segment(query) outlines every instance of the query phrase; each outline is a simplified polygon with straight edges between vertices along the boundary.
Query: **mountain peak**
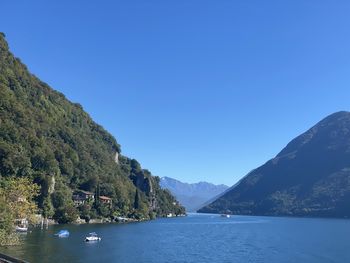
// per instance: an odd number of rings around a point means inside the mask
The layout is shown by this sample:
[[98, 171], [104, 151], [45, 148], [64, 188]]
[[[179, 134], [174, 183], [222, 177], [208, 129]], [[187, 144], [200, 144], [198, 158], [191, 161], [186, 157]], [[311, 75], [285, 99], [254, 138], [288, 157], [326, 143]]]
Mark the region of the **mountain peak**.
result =
[[350, 116], [350, 112], [348, 111], [342, 110], [344, 111], [338, 111], [331, 114], [326, 117], [325, 119], [329, 118], [340, 117], [346, 116]]
[[350, 112], [344, 111], [339, 111], [328, 116], [323, 119], [307, 131], [294, 139], [275, 157], [281, 157], [289, 154], [294, 154], [302, 149], [306, 147], [312, 147], [314, 146], [309, 146], [315, 144], [314, 147], [320, 146], [321, 146], [325, 143], [331, 143], [333, 148], [338, 147], [350, 146], [349, 134], [350, 130]]
[[344, 123], [349, 122], [350, 122], [350, 112], [346, 111], [339, 111], [329, 115], [314, 126], [316, 126], [320, 127], [328, 125], [344, 125]]
[[350, 216], [350, 206], [347, 201], [350, 195], [350, 112], [340, 111], [326, 117], [304, 133], [294, 139], [275, 157], [245, 176], [240, 182], [221, 197], [201, 210], [201, 212], [217, 212], [221, 213], [229, 211], [233, 213], [243, 214], [266, 215], [330, 216], [335, 216], [339, 217]]

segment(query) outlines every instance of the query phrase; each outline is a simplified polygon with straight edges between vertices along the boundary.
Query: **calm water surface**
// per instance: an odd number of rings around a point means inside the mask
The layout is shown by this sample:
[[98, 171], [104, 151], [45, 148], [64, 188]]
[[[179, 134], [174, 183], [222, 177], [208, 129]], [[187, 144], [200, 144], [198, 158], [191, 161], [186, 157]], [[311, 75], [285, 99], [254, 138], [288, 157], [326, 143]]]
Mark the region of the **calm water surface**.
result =
[[[328, 262], [350, 262], [350, 220], [261, 217], [235, 216], [228, 218], [223, 218], [217, 215], [201, 215], [193, 214], [183, 218], [158, 219], [150, 222], [136, 223], [123, 225], [111, 224], [102, 225], [102, 224], [58, 226], [53, 226], [46, 230], [35, 230], [23, 236], [24, 244], [20, 247], [4, 249], [0, 249], [3, 252], [34, 262], [129, 262], [133, 263], [198, 262], [202, 263], [231, 262], [299, 262], [313, 262], [317, 263]], [[102, 242], [92, 243], [83, 242], [85, 235], [93, 231], [97, 232], [102, 238]], [[61, 229], [68, 229], [71, 234], [69, 238], [58, 238], [52, 235]]]

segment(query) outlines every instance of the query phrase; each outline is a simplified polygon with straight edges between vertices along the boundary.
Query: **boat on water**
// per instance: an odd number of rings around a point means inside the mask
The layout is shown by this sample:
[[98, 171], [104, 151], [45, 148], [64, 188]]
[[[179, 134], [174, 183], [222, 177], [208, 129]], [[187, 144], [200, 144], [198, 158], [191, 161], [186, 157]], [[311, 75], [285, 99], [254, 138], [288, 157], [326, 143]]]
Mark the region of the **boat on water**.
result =
[[57, 236], [61, 238], [66, 237], [68, 237], [70, 233], [69, 232], [68, 230], [60, 230], [59, 232], [55, 234]]
[[88, 234], [90, 235], [85, 238], [85, 242], [87, 242], [100, 241], [101, 239], [101, 237], [97, 237], [99, 236], [94, 232]]
[[17, 219], [15, 225], [16, 223], [15, 230], [18, 232], [27, 232], [28, 230], [28, 224], [29, 224], [27, 219]]
[[222, 214], [221, 217], [230, 218], [230, 215], [228, 214]]
[[16, 226], [16, 231], [19, 232], [27, 232], [28, 231], [28, 227], [24, 225], [20, 225]]

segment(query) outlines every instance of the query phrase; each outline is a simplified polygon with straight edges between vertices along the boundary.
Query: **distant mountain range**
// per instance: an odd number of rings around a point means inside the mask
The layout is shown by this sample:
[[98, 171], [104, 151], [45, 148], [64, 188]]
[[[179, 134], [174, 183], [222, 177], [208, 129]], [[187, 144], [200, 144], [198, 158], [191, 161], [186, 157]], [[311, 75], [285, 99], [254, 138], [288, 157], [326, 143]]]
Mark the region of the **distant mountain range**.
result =
[[350, 217], [350, 112], [337, 112], [325, 118], [309, 130], [293, 140], [274, 158], [251, 172], [243, 178], [239, 182], [223, 195], [199, 210], [199, 212], [226, 213], [256, 215], [318, 216], [335, 217]]
[[195, 183], [191, 184], [182, 182], [172, 178], [166, 177], [162, 177], [160, 181], [160, 186], [164, 189], [168, 189], [186, 209], [189, 213], [197, 210], [203, 206], [209, 200], [219, 195], [230, 187], [222, 184], [216, 185], [210, 183], [204, 182]]

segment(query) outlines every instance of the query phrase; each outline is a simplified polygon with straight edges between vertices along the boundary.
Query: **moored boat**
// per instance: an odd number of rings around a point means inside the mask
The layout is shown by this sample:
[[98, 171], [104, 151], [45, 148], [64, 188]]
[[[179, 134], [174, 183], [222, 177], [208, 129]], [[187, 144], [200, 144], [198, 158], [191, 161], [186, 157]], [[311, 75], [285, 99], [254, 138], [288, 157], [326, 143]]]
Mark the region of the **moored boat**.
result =
[[94, 232], [88, 234], [90, 235], [85, 238], [85, 242], [87, 242], [100, 241], [101, 239], [101, 237], [97, 237], [99, 236]]
[[16, 231], [19, 232], [27, 232], [28, 231], [28, 227], [23, 225], [18, 225], [20, 226], [16, 226]]
[[16, 226], [15, 225], [15, 230], [18, 232], [27, 232], [28, 230], [28, 224], [29, 224], [27, 219], [17, 219], [15, 224]]
[[66, 237], [68, 237], [70, 233], [69, 232], [68, 230], [60, 230], [59, 232], [55, 234], [57, 236], [61, 238]]

